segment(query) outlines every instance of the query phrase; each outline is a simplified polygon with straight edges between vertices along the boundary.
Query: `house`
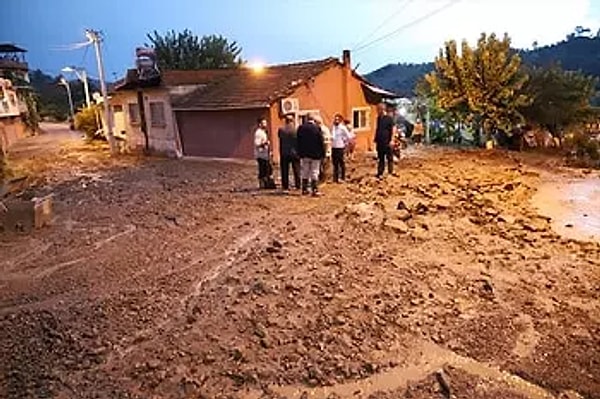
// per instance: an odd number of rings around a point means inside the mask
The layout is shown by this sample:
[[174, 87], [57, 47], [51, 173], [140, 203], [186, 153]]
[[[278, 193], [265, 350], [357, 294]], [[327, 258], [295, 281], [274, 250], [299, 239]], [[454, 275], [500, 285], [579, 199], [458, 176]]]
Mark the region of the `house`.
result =
[[370, 150], [376, 119], [376, 105], [383, 100], [398, 98], [395, 94], [374, 86], [351, 69], [350, 51], [344, 51], [342, 60], [333, 57], [315, 61], [269, 66], [262, 69], [243, 68], [199, 71], [163, 71], [158, 78], [140, 81], [136, 70], [130, 70], [125, 78], [114, 87], [110, 100], [116, 132], [124, 135], [132, 147], [140, 147], [144, 141], [142, 129], [145, 119], [150, 149], [171, 155], [225, 158], [242, 158], [251, 159], [253, 155], [253, 132], [258, 116], [267, 119], [274, 149], [274, 157], [278, 159], [276, 131], [284, 122], [285, 114], [294, 114], [299, 124], [312, 112], [320, 115], [330, 127], [337, 112], [352, 120], [357, 136], [357, 149]]
[[32, 89], [29, 84], [28, 65], [24, 57], [26, 50], [11, 44], [0, 44], [0, 150], [6, 152], [13, 143], [26, 135], [26, 127], [24, 122], [24, 118], [28, 112], [27, 105], [20, 94], [26, 93]]

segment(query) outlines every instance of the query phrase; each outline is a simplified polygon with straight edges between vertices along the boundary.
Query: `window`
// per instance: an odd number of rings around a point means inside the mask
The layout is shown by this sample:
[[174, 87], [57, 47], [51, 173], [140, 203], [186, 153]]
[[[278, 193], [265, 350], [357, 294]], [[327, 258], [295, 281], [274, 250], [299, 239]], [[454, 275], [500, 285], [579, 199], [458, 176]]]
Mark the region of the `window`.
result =
[[299, 126], [302, 124], [307, 122], [308, 114], [312, 114], [316, 116], [320, 116], [320, 112], [316, 110], [301, 110], [303, 111], [298, 111], [297, 116], [297, 126]]
[[156, 127], [163, 127], [166, 125], [164, 107], [164, 102], [150, 102], [150, 112], [151, 126]]
[[113, 105], [113, 111], [114, 113], [123, 112], [123, 108], [122, 105]]
[[353, 115], [352, 122], [353, 129], [358, 129], [356, 130], [364, 129], [368, 129], [370, 126], [370, 108], [354, 108], [352, 114]]
[[140, 115], [139, 108], [137, 103], [130, 103], [128, 104], [128, 108], [129, 120], [131, 125], [135, 125], [140, 124]]

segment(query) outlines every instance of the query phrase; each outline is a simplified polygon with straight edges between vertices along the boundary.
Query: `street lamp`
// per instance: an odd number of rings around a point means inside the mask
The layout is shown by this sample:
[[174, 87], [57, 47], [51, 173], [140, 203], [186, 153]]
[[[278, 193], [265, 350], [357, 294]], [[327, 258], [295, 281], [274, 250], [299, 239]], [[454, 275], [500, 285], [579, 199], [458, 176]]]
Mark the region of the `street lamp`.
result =
[[61, 85], [65, 86], [67, 92], [71, 116], [73, 122], [74, 119], [74, 108], [72, 100], [70, 85], [68, 81], [63, 77], [61, 77], [59, 83]]
[[63, 72], [69, 73], [75, 73], [79, 80], [83, 83], [85, 96], [86, 106], [90, 107], [91, 104], [90, 99], [90, 95], [89, 90], [87, 73], [84, 68], [79, 68], [71, 66], [67, 66], [62, 69]]

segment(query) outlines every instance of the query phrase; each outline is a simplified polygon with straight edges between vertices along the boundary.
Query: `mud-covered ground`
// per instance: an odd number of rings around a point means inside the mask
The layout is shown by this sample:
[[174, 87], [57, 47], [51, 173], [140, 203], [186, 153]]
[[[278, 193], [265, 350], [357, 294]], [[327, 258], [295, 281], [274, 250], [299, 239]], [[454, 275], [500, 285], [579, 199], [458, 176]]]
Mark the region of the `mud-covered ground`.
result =
[[430, 150], [402, 159], [397, 176], [376, 181], [370, 158], [353, 163], [347, 184], [325, 186], [321, 198], [254, 190], [254, 164], [151, 160], [95, 169], [79, 159], [81, 171], [47, 179], [40, 192], [54, 192], [56, 217], [53, 226], [25, 235], [2, 235], [0, 243], [0, 397], [13, 398], [465, 398], [600, 398], [600, 244], [566, 240], [551, 231], [549, 220], [538, 217], [528, 202], [542, 179], [539, 172], [567, 173], [542, 160], [499, 153]]

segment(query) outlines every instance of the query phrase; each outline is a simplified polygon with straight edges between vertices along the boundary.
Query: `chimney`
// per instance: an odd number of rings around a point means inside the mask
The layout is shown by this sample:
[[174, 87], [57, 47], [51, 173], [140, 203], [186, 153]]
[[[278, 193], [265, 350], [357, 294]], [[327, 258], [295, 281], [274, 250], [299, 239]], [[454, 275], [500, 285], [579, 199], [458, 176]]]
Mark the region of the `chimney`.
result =
[[351, 68], [351, 54], [350, 50], [343, 50], [343, 54], [342, 59], [343, 65], [348, 68]]

